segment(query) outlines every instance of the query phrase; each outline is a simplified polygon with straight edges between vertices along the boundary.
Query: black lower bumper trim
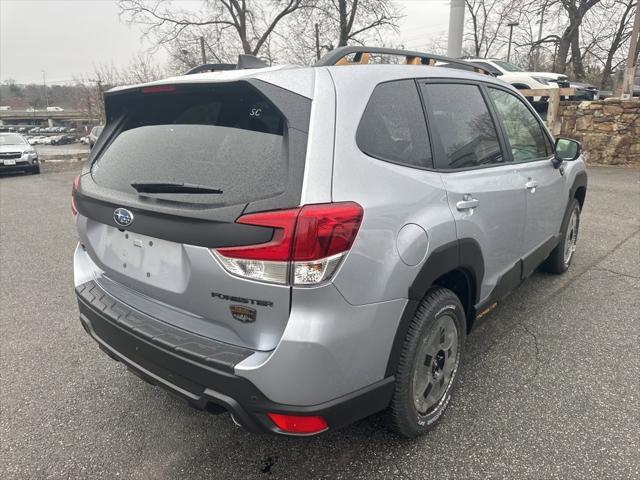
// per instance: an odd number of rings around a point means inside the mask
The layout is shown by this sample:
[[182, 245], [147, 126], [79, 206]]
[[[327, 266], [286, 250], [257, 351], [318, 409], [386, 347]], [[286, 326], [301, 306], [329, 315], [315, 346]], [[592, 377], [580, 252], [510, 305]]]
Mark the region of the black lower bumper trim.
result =
[[28, 172], [33, 171], [38, 168], [38, 164], [17, 163], [14, 165], [0, 165], [0, 174], [5, 173], [24, 172]]
[[[269, 412], [296, 415], [319, 415], [324, 417], [331, 429], [339, 428], [384, 409], [388, 404], [393, 393], [394, 377], [389, 377], [374, 384], [337, 399], [313, 406], [294, 406], [275, 403], [265, 397], [259, 389], [248, 380], [223, 369], [221, 365], [213, 366], [186, 356], [149, 340], [121, 325], [107, 314], [108, 309], [102, 309], [93, 304], [77, 289], [81, 323], [85, 329], [109, 356], [123, 363], [136, 375], [148, 382], [168, 390], [173, 394], [183, 399], [196, 408], [218, 413], [221, 407], [229, 411], [237, 422], [249, 431], [281, 433], [265, 415]], [[125, 306], [116, 306], [115, 311], [120, 311]]]

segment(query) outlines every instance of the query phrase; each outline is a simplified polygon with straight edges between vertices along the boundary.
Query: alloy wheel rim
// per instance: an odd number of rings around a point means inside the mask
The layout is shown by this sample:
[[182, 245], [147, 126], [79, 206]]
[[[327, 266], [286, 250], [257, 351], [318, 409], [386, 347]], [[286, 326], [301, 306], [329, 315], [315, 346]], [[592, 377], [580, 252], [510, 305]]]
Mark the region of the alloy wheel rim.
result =
[[458, 332], [454, 318], [450, 315], [443, 315], [438, 320], [433, 330], [423, 340], [418, 350], [414, 367], [413, 384], [413, 397], [414, 405], [418, 413], [422, 415], [428, 414], [436, 408], [444, 398], [455, 376], [459, 359], [458, 354]]
[[568, 265], [576, 249], [577, 242], [578, 226], [579, 224], [578, 219], [577, 210], [574, 210], [567, 226], [565, 241], [564, 261], [565, 265]]

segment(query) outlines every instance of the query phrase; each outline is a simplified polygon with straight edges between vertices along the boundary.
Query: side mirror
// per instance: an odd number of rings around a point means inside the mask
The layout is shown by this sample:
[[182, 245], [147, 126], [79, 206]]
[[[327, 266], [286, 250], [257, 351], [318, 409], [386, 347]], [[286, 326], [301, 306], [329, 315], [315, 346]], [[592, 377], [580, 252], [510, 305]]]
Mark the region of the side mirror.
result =
[[581, 151], [581, 144], [574, 140], [560, 137], [555, 140], [555, 154], [553, 164], [555, 168], [559, 168], [563, 161], [573, 161], [579, 158]]

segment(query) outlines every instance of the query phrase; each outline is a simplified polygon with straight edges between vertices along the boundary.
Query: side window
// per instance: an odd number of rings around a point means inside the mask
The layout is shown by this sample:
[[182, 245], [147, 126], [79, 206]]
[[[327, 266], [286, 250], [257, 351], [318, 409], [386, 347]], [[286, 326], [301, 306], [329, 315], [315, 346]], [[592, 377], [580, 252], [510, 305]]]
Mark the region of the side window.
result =
[[505, 160], [501, 150], [496, 129], [484, 99], [478, 86], [465, 84], [422, 84], [421, 87], [425, 93], [425, 101], [433, 119], [434, 129], [437, 133], [443, 148], [444, 154], [443, 158], [436, 158], [435, 167], [441, 169], [460, 169], [493, 164], [503, 164]]
[[546, 158], [552, 154], [552, 148], [548, 138], [544, 133], [541, 125], [537, 119], [519, 98], [505, 91], [491, 88], [489, 90], [496, 106], [497, 111], [506, 131], [507, 138], [511, 148], [514, 161], [519, 162], [531, 161]]
[[417, 89], [413, 80], [403, 80], [380, 84], [374, 90], [365, 110], [357, 131], [356, 140], [358, 147], [366, 154], [379, 159], [414, 167], [431, 168], [431, 153], [424, 115]]

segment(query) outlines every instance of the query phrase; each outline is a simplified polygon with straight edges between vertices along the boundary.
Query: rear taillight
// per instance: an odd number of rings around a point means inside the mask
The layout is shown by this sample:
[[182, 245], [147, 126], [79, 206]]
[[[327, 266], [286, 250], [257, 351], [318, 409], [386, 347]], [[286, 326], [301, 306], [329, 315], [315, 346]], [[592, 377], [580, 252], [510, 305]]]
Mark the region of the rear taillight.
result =
[[79, 183], [79, 176], [75, 176], [73, 182], [71, 200], [71, 209], [73, 216], [76, 216], [78, 213], [77, 207], [75, 199], [75, 195], [78, 189]]
[[352, 202], [309, 205], [295, 209], [248, 214], [238, 218], [237, 223], [275, 228], [272, 239], [266, 243], [255, 245], [213, 249], [214, 253], [226, 270], [236, 275], [257, 280], [283, 284], [312, 285], [328, 280], [336, 270], [342, 259], [352, 246], [358, 232], [364, 211], [361, 206]]

